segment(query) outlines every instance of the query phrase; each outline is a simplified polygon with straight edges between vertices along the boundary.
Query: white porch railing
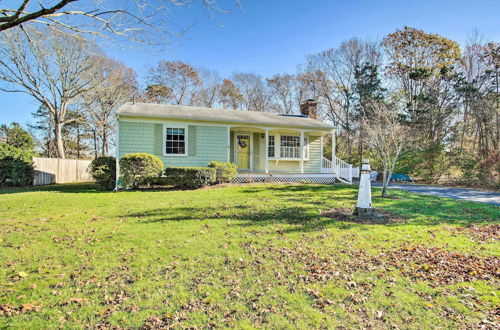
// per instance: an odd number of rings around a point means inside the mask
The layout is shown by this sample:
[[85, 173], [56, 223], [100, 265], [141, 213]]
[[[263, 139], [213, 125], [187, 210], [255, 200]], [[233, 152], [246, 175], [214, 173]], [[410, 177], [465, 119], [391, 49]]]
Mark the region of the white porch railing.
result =
[[333, 162], [323, 157], [322, 162], [322, 173], [336, 173], [338, 178], [342, 181], [351, 184], [352, 182], [352, 164], [347, 163], [339, 158], [335, 157]]
[[281, 146], [280, 149], [280, 157], [283, 158], [300, 158], [300, 152], [299, 154], [300, 148], [301, 147], [295, 147]]

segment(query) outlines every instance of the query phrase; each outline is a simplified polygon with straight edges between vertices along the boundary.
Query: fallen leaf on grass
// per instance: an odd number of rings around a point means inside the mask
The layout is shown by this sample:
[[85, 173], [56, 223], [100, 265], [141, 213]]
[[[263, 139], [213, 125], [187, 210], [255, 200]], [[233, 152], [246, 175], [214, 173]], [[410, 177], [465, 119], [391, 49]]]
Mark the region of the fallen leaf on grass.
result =
[[40, 307], [39, 305], [31, 303], [26, 303], [21, 306], [21, 312], [22, 312], [39, 311]]
[[87, 300], [83, 298], [73, 297], [68, 300], [62, 303], [62, 305], [66, 305], [75, 304], [79, 306], [80, 307], [87, 303]]
[[33, 303], [26, 303], [19, 306], [15, 306], [11, 304], [7, 303], [5, 304], [0, 305], [0, 316], [5, 316], [9, 317], [21, 314], [22, 313], [34, 312], [38, 312], [39, 311], [41, 307], [39, 304]]
[[385, 265], [393, 266], [398, 269], [405, 275], [415, 279], [428, 280], [432, 286], [446, 285], [465, 281], [468, 282], [476, 280], [489, 280], [498, 278], [500, 271], [500, 258], [496, 257], [478, 257], [445, 250], [433, 247], [429, 248], [421, 246], [415, 246], [387, 252], [382, 258], [375, 258], [380, 261]]
[[469, 225], [465, 227], [457, 227], [450, 230], [454, 234], [465, 234], [473, 239], [482, 243], [486, 243], [490, 241], [496, 241], [500, 239], [500, 224], [494, 224], [490, 225]]

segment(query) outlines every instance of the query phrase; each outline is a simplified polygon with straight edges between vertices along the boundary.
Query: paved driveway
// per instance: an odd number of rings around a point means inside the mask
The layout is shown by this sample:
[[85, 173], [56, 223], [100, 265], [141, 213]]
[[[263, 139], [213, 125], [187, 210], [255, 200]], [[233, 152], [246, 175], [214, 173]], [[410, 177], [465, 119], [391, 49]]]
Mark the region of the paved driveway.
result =
[[[500, 205], [500, 193], [494, 192], [490, 192], [474, 189], [437, 186], [413, 184], [390, 183], [388, 188], [413, 192], [418, 193], [451, 198], [486, 203], [496, 205]], [[372, 186], [377, 187], [381, 187], [382, 183], [372, 183]]]

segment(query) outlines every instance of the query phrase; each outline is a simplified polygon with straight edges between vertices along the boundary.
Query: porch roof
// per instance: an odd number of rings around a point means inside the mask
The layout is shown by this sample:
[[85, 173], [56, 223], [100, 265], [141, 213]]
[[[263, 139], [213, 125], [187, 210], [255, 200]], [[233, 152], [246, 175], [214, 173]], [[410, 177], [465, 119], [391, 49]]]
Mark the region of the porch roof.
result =
[[118, 116], [133, 116], [181, 120], [190, 121], [201, 121], [216, 122], [278, 126], [283, 127], [325, 130], [335, 129], [335, 127], [323, 122], [302, 116], [289, 116], [266, 112], [232, 110], [200, 107], [141, 103], [126, 103], [117, 110]]

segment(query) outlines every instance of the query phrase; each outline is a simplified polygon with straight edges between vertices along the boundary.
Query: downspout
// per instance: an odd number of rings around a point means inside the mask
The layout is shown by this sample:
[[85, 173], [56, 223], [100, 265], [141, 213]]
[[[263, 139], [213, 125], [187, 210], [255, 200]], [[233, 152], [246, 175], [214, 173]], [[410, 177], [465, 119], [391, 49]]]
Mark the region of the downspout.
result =
[[114, 190], [115, 192], [119, 190], [119, 156], [120, 138], [119, 131], [120, 125], [119, 118], [117, 115], [117, 121], [116, 140], [116, 148], [115, 153], [116, 153], [115, 157], [116, 161], [115, 167], [116, 165], [115, 174], [116, 175], [115, 182], [115, 186]]

